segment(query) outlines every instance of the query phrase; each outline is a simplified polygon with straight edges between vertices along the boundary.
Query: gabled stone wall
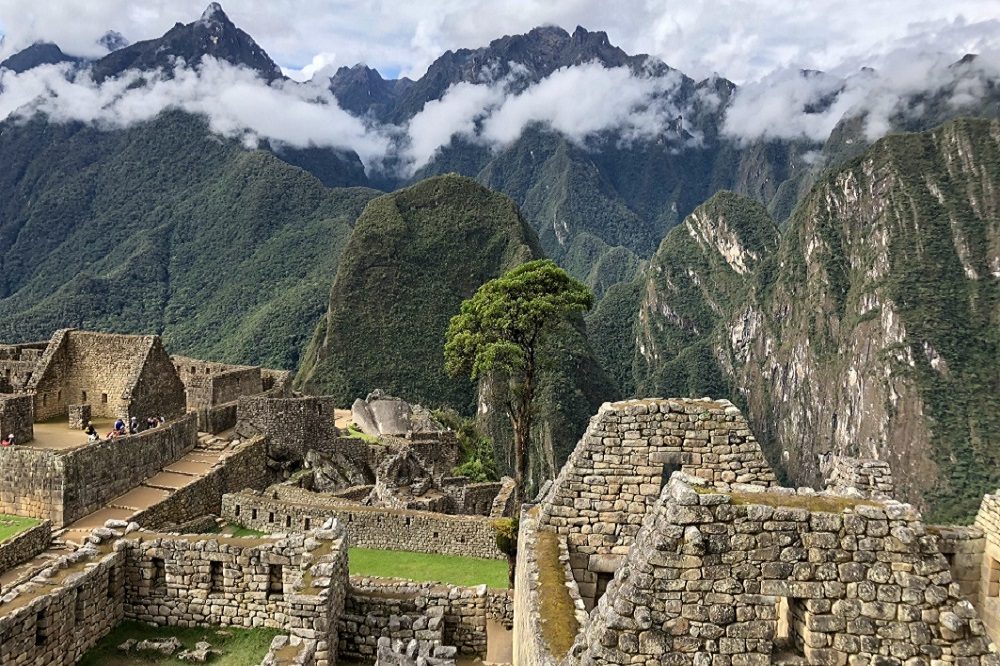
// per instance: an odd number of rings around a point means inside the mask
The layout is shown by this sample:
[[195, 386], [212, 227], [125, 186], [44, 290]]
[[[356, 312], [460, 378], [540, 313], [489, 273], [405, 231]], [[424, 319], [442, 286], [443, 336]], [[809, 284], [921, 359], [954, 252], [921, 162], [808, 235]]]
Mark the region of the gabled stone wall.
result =
[[[0, 543], [0, 575], [5, 572], [40, 553], [48, 547], [51, 539], [51, 522], [44, 521], [15, 535]], [[0, 587], [0, 596], [3, 591]]]
[[645, 516], [655, 502], [671, 472], [681, 470], [721, 487], [733, 482], [771, 487], [779, 484], [740, 411], [728, 401], [646, 399], [603, 404], [556, 479], [541, 509], [540, 524], [565, 536], [582, 597], [590, 608], [596, 596], [600, 575], [613, 573], [633, 541]]
[[181, 380], [185, 386], [187, 409], [193, 411], [202, 408], [208, 408], [236, 401], [240, 397], [260, 394], [264, 391], [260, 367], [224, 364], [175, 355], [170, 358]]
[[243, 438], [260, 434], [268, 438], [271, 457], [284, 460], [303, 460], [308, 450], [318, 442], [331, 442], [337, 438], [337, 430], [334, 424], [335, 402], [329, 397], [274, 398], [267, 396], [245, 396], [238, 399], [236, 433]]
[[23, 390], [31, 379], [36, 370], [40, 359], [48, 344], [48, 341], [8, 345], [0, 345], [0, 388], [2, 392], [13, 393]]
[[36, 373], [26, 387], [35, 393], [34, 411], [36, 420], [41, 421], [65, 416], [69, 405], [90, 403], [94, 417], [113, 418], [135, 416], [142, 418], [161, 415], [170, 418], [183, 414], [185, 407], [183, 386], [162, 346], [158, 336], [108, 334], [65, 329], [56, 332], [39, 361]]
[[749, 492], [749, 488], [726, 491], [703, 487], [695, 490], [676, 475], [648, 515], [630, 551], [570, 653], [575, 664], [633, 664], [671, 654], [690, 655], [696, 663], [736, 663], [765, 666], [782, 655], [809, 664], [930, 663], [997, 664], [989, 649], [989, 638], [971, 603], [960, 597], [944, 559], [913, 508], [893, 502], [867, 503], [838, 496], [798, 495], [793, 491]]

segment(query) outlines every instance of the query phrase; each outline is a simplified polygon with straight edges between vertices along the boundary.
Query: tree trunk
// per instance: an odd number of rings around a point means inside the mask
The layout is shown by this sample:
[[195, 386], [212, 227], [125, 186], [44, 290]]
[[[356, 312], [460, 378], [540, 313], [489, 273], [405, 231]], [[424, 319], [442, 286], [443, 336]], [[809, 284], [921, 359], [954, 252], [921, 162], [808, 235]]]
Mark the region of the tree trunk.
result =
[[529, 362], [525, 369], [524, 380], [521, 390], [515, 392], [514, 409], [515, 413], [512, 419], [512, 424], [514, 432], [514, 469], [515, 491], [515, 515], [519, 517], [521, 504], [526, 500], [526, 483], [530, 445], [530, 437], [532, 422], [532, 408], [534, 384], [534, 361], [533, 354], [529, 354]]

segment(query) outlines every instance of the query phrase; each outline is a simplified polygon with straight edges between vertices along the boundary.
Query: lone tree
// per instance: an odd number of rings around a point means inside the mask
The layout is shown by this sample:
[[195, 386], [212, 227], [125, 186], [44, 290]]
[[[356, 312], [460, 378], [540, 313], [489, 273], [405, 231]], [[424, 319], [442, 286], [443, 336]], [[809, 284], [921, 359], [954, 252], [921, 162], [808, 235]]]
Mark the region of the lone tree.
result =
[[483, 284], [472, 297], [462, 303], [460, 313], [451, 319], [444, 348], [447, 373], [453, 376], [467, 375], [474, 379], [491, 375], [507, 378], [509, 389], [505, 409], [513, 428], [515, 505], [519, 507], [524, 499], [534, 392], [536, 387], [539, 346], [546, 333], [573, 313], [585, 311], [593, 305], [593, 295], [586, 286], [574, 279], [550, 260], [537, 260], [520, 265], [502, 276]]

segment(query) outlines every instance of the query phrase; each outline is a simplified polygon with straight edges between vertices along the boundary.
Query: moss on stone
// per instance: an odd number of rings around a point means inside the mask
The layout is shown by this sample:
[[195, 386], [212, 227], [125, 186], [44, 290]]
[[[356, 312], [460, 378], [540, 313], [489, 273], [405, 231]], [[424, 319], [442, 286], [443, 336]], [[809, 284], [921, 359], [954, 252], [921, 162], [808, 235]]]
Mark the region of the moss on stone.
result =
[[877, 506], [877, 503], [861, 499], [823, 495], [791, 495], [771, 493], [731, 493], [731, 504], [736, 505], [764, 505], [779, 508], [800, 508], [818, 512], [839, 513], [857, 506]]
[[574, 602], [566, 586], [565, 569], [559, 558], [559, 538], [556, 533], [543, 531], [539, 533], [535, 546], [535, 555], [539, 573], [539, 611], [542, 635], [550, 651], [557, 661], [561, 660], [569, 651], [580, 628], [576, 615]]

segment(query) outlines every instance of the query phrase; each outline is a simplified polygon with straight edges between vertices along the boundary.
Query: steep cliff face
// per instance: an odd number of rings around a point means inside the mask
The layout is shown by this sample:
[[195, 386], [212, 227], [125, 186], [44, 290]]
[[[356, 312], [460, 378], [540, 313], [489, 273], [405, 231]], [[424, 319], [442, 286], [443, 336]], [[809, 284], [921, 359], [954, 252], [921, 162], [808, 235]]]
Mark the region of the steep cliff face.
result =
[[[795, 484], [819, 484], [819, 456], [827, 453], [878, 458], [891, 463], [902, 498], [916, 503], [937, 519], [960, 519], [972, 513], [981, 495], [1000, 482], [1000, 248], [1000, 121], [959, 120], [928, 132], [893, 136], [882, 140], [843, 167], [819, 177], [780, 234], [760, 206], [730, 194], [714, 197], [668, 234], [634, 292], [612, 291], [622, 311], [634, 307], [633, 389], [640, 394], [731, 395], [747, 407], [753, 427], [773, 460]], [[611, 327], [600, 309], [590, 321], [591, 330], [626, 345], [622, 328]]]
[[715, 350], [720, 344], [722, 324], [745, 300], [757, 265], [778, 248], [779, 231], [761, 203], [724, 191], [699, 207], [665, 238], [643, 277], [635, 331], [637, 352], [633, 368], [639, 394], [676, 395], [732, 395], [732, 384], [722, 371]]
[[727, 356], [739, 385], [743, 387], [757, 432], [777, 447], [793, 482], [818, 482], [817, 455], [829, 452], [886, 459], [893, 466], [901, 494], [943, 518], [957, 518], [973, 511], [980, 495], [1000, 481], [997, 452], [1000, 363], [998, 356], [1000, 252], [1000, 122], [961, 120], [926, 133], [893, 136], [878, 143], [853, 162], [820, 180], [793, 215], [779, 252], [758, 273], [753, 301], [728, 322]]

